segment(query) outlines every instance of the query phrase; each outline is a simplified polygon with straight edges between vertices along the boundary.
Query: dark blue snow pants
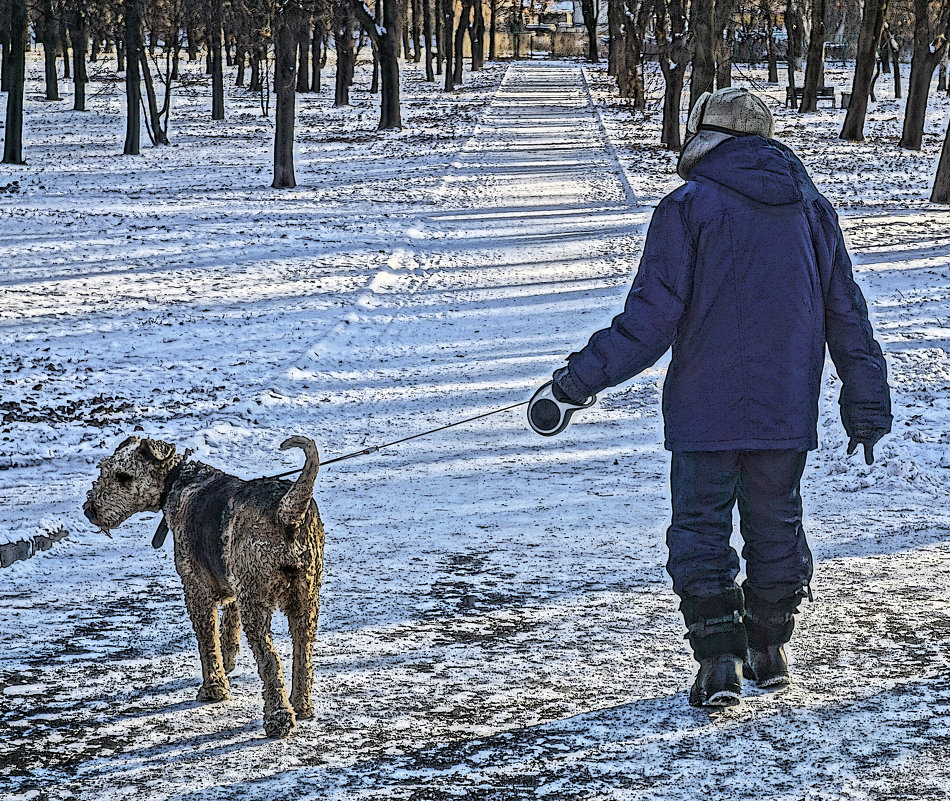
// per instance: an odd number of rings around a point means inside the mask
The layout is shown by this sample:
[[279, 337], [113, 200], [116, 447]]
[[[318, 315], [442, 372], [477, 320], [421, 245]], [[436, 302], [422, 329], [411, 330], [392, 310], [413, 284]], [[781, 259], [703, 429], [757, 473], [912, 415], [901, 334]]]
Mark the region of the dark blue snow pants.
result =
[[770, 603], [790, 597], [810, 583], [814, 566], [802, 525], [802, 503], [799, 486], [808, 454], [791, 450], [759, 450], [753, 451], [697, 452], [673, 452], [671, 473], [673, 521], [667, 532], [669, 555], [667, 569], [673, 580], [673, 589], [680, 598], [717, 595], [734, 587], [740, 559], [730, 544], [733, 508], [737, 501], [747, 578], [744, 585]]

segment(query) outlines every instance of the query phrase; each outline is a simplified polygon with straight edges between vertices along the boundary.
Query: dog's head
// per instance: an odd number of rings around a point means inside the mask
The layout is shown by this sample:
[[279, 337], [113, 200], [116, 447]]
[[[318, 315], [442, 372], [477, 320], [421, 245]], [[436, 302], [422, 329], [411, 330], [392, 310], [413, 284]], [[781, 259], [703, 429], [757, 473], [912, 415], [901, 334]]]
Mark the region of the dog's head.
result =
[[176, 456], [174, 445], [157, 440], [130, 437], [121, 443], [113, 454], [99, 464], [100, 472], [87, 496], [83, 509], [85, 516], [107, 533], [138, 512], [147, 511], [158, 511], [168, 475], [181, 458]]

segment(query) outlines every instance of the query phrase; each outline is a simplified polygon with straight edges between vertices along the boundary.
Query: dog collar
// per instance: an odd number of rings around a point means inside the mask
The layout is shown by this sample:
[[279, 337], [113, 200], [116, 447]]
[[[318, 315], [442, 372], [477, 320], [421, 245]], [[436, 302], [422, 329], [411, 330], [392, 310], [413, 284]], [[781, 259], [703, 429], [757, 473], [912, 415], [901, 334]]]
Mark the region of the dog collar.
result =
[[[161, 496], [159, 500], [159, 506], [164, 507], [172, 487], [179, 478], [187, 463], [187, 455], [171, 470], [166, 478]], [[163, 545], [169, 531], [164, 513], [163, 513], [151, 542], [153, 548], [160, 549]]]
[[163, 545], [169, 531], [164, 514], [163, 513], [151, 542], [153, 548], [160, 549]]

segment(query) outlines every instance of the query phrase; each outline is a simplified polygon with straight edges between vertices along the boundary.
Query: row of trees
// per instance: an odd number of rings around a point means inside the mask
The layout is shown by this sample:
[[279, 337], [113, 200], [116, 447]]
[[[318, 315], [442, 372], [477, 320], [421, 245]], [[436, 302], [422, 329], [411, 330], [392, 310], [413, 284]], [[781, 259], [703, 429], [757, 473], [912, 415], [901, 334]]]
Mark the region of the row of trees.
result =
[[60, 100], [58, 62], [65, 78], [73, 78], [74, 110], [86, 111], [87, 62], [114, 55], [118, 72], [125, 72], [127, 113], [124, 154], [138, 155], [143, 126], [153, 145], [167, 144], [174, 85], [180, 81], [180, 60], [196, 60], [202, 51], [211, 80], [211, 119], [225, 119], [224, 66], [236, 67], [236, 85], [261, 94], [262, 109], [267, 113], [272, 85], [276, 106], [273, 186], [294, 187], [293, 147], [296, 93], [320, 90], [329, 47], [337, 54], [333, 97], [336, 105], [348, 105], [359, 47], [370, 46], [373, 57], [372, 92], [380, 94], [380, 130], [401, 128], [399, 61], [402, 56], [424, 66], [426, 80], [435, 82], [439, 75], [445, 92], [462, 85], [465, 44], [469, 42], [472, 71], [484, 66], [486, 38], [489, 59], [496, 59], [496, 33], [504, 23], [523, 19], [530, 7], [545, 0], [255, 0], [0, 0], [0, 44], [3, 52], [1, 90], [8, 92], [3, 163], [23, 164], [23, 103], [26, 55], [32, 27], [36, 40], [44, 47], [46, 100]]
[[[689, 107], [704, 92], [731, 85], [733, 50], [741, 29], [746, 37], [761, 33], [771, 83], [778, 83], [779, 58], [787, 63], [789, 104], [803, 114], [817, 111], [819, 94], [824, 82], [825, 50], [829, 32], [855, 31], [857, 39], [853, 85], [840, 139], [862, 142], [869, 101], [874, 99], [874, 84], [881, 71], [894, 70], [896, 91], [901, 92], [900, 78], [902, 39], [910, 38], [912, 44], [905, 113], [900, 146], [920, 151], [934, 72], [941, 66], [940, 89], [947, 90], [947, 59], [950, 42], [950, 0], [838, 0], [754, 0], [744, 3], [737, 0], [607, 0], [609, 39], [608, 69], [617, 80], [619, 93], [639, 109], [645, 108], [644, 63], [648, 43], [654, 42], [664, 83], [661, 140], [671, 150], [682, 148], [680, 114], [682, 92], [689, 69]], [[936, 202], [950, 202], [950, 134], [948, 130], [932, 198]], [[802, 89], [796, 85], [796, 73], [805, 61]], [[784, 31], [782, 48], [776, 45], [775, 31]]]
[[[0, 43], [3, 49], [2, 88], [8, 95], [3, 162], [23, 163], [22, 134], [25, 57], [31, 25], [44, 51], [47, 100], [59, 98], [57, 63], [61, 58], [64, 77], [73, 77], [75, 110], [85, 110], [86, 63], [114, 52], [117, 68], [126, 74], [127, 126], [124, 153], [139, 153], [142, 124], [154, 145], [167, 144], [173, 91], [183, 54], [193, 61], [203, 52], [211, 82], [211, 119], [225, 119], [224, 66], [236, 66], [236, 83], [261, 94], [265, 114], [269, 105], [271, 63], [276, 109], [273, 186], [294, 187], [293, 146], [296, 93], [319, 90], [329, 44], [336, 52], [335, 103], [347, 105], [359, 46], [370, 45], [374, 66], [371, 90], [380, 94], [380, 129], [401, 128], [399, 61], [402, 56], [423, 64], [427, 81], [443, 74], [442, 87], [448, 92], [462, 83], [465, 39], [469, 40], [472, 70], [482, 68], [487, 37], [489, 59], [496, 58], [495, 38], [503, 19], [516, 31], [550, 0], [301, 0], [0, 0]], [[825, 45], [830, 31], [856, 40], [854, 80], [841, 138], [860, 142], [878, 73], [894, 69], [896, 90], [900, 93], [901, 43], [910, 41], [911, 61], [901, 147], [920, 150], [933, 74], [939, 65], [944, 89], [950, 29], [950, 0], [606, 0], [608, 67], [621, 92], [638, 110], [646, 107], [644, 64], [649, 49], [654, 46], [664, 83], [661, 141], [673, 151], [682, 147], [680, 112], [688, 74], [690, 107], [703, 92], [731, 84], [735, 42], [754, 43], [745, 52], [768, 61], [769, 82], [777, 83], [779, 60], [786, 62], [790, 104], [804, 114], [815, 111], [824, 79]], [[600, 0], [581, 0], [591, 61], [598, 61]], [[933, 195], [935, 200], [950, 201], [950, 133]], [[804, 61], [805, 69], [801, 90], [795, 81]], [[784, 34], [781, 47], [775, 42], [780, 29]]]

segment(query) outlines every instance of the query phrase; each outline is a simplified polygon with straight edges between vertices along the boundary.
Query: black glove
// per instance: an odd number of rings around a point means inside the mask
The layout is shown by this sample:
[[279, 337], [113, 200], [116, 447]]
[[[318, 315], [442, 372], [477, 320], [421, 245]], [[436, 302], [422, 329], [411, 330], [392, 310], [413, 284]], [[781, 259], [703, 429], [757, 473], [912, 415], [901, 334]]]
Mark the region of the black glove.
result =
[[569, 372], [569, 368], [565, 366], [556, 370], [553, 374], [552, 387], [552, 393], [556, 400], [563, 403], [570, 403], [576, 405], [582, 405], [590, 397], [588, 393], [581, 389]]
[[847, 454], [850, 455], [855, 452], [859, 444], [863, 446], [866, 464], [871, 466], [874, 461], [873, 449], [876, 443], [888, 432], [881, 429], [877, 429], [867, 432], [861, 432], [854, 435], [850, 436], [849, 443], [847, 449]]

